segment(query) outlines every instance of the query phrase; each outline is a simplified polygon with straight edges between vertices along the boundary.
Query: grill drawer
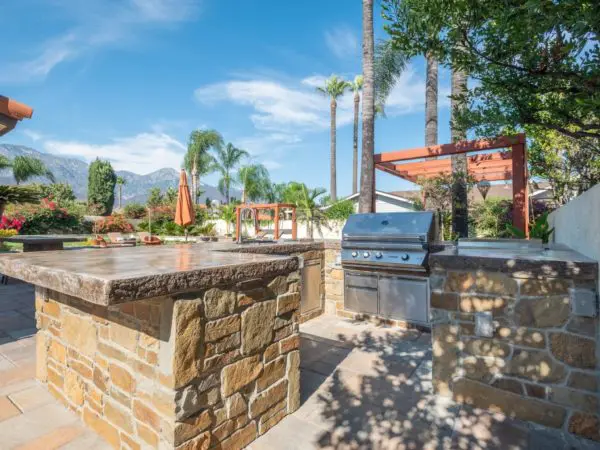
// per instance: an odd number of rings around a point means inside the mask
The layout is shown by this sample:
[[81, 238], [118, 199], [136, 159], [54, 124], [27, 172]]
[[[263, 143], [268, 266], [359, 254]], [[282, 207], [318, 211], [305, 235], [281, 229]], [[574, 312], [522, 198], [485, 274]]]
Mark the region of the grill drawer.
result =
[[345, 273], [345, 288], [344, 303], [345, 309], [355, 312], [370, 314], [378, 314], [378, 291], [377, 286], [378, 284], [377, 275], [371, 275], [355, 273]]

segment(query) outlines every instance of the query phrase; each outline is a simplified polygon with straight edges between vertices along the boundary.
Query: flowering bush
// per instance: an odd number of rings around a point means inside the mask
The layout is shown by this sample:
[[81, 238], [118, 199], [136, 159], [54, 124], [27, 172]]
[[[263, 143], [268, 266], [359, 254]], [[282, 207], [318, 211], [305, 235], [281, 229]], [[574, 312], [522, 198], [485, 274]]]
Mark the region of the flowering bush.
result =
[[14, 234], [18, 234], [19, 230], [22, 228], [24, 220], [22, 217], [17, 217], [11, 218], [7, 216], [2, 216], [0, 219], [0, 230], [8, 230], [15, 231]]
[[133, 227], [125, 218], [122, 214], [111, 214], [113, 215], [101, 219], [95, 222], [94, 228], [96, 233], [123, 232], [132, 232], [134, 231]]
[[30, 235], [33, 234], [55, 234], [88, 233], [91, 231], [90, 227], [84, 222], [82, 216], [78, 214], [70, 212], [65, 208], [59, 207], [55, 201], [45, 198], [37, 205], [30, 204], [26, 205], [9, 205], [6, 212], [8, 217], [13, 217], [23, 223], [19, 230], [20, 234]]

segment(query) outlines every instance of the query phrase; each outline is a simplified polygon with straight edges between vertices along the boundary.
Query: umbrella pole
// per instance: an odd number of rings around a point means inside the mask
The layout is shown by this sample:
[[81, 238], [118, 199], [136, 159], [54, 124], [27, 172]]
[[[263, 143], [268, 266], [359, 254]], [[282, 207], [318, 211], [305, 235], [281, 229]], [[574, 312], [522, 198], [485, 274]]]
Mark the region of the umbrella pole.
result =
[[149, 229], [150, 241], [152, 237], [151, 224], [151, 210], [152, 209], [148, 208], [148, 216], [149, 222], [148, 220], [149, 225]]

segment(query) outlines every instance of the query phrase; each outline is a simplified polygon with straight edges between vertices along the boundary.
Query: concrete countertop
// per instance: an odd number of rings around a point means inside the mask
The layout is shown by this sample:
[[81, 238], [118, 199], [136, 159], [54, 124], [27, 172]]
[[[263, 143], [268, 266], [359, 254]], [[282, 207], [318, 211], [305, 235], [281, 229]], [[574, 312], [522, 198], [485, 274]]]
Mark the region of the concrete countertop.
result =
[[318, 242], [302, 242], [240, 245], [233, 243], [184, 244], [163, 246], [98, 249], [83, 249], [75, 251], [56, 251], [33, 253], [15, 253], [0, 256], [0, 273], [43, 287], [84, 299], [89, 302], [102, 305], [111, 305], [129, 301], [201, 290], [215, 285], [287, 273], [297, 269], [299, 265], [297, 258], [283, 255], [325, 248], [325, 243]]
[[80, 235], [17, 235], [15, 236], [5, 237], [1, 237], [0, 241], [19, 243], [39, 244], [59, 242], [83, 242], [87, 240], [90, 236]]
[[557, 276], [568, 276], [573, 278], [590, 279], [596, 279], [598, 271], [598, 262], [564, 246], [553, 246], [548, 249], [523, 247], [519, 249], [485, 248], [448, 248], [444, 250], [430, 255], [429, 260], [432, 269], [441, 268], [455, 270], [478, 270], [497, 271], [505, 273], [514, 273], [521, 277]]

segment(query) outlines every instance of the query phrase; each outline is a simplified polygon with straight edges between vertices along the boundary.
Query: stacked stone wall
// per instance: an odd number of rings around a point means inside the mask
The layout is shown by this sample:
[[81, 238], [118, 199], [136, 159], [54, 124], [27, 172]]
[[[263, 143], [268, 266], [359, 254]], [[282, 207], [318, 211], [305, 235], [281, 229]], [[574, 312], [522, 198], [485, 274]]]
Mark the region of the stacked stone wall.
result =
[[170, 448], [181, 450], [218, 448], [223, 449], [243, 448], [299, 407], [300, 396], [299, 383], [299, 271], [287, 275], [246, 281], [229, 286], [221, 286], [196, 293], [137, 301], [107, 308], [90, 304], [79, 299], [41, 288], [36, 289], [37, 343], [37, 376], [54, 396], [81, 417], [83, 421], [117, 449]]
[[[433, 382], [438, 393], [478, 407], [498, 411], [517, 418], [556, 428], [600, 442], [600, 367], [598, 357], [598, 318], [578, 316], [573, 306], [573, 288], [579, 289], [579, 294], [595, 292], [596, 281], [572, 278], [553, 278], [545, 276], [529, 276], [525, 273], [504, 273], [480, 271], [456, 271], [437, 268], [431, 276], [431, 302], [433, 349]], [[476, 332], [476, 317], [480, 313], [491, 314], [493, 326], [492, 337], [483, 337]]]

